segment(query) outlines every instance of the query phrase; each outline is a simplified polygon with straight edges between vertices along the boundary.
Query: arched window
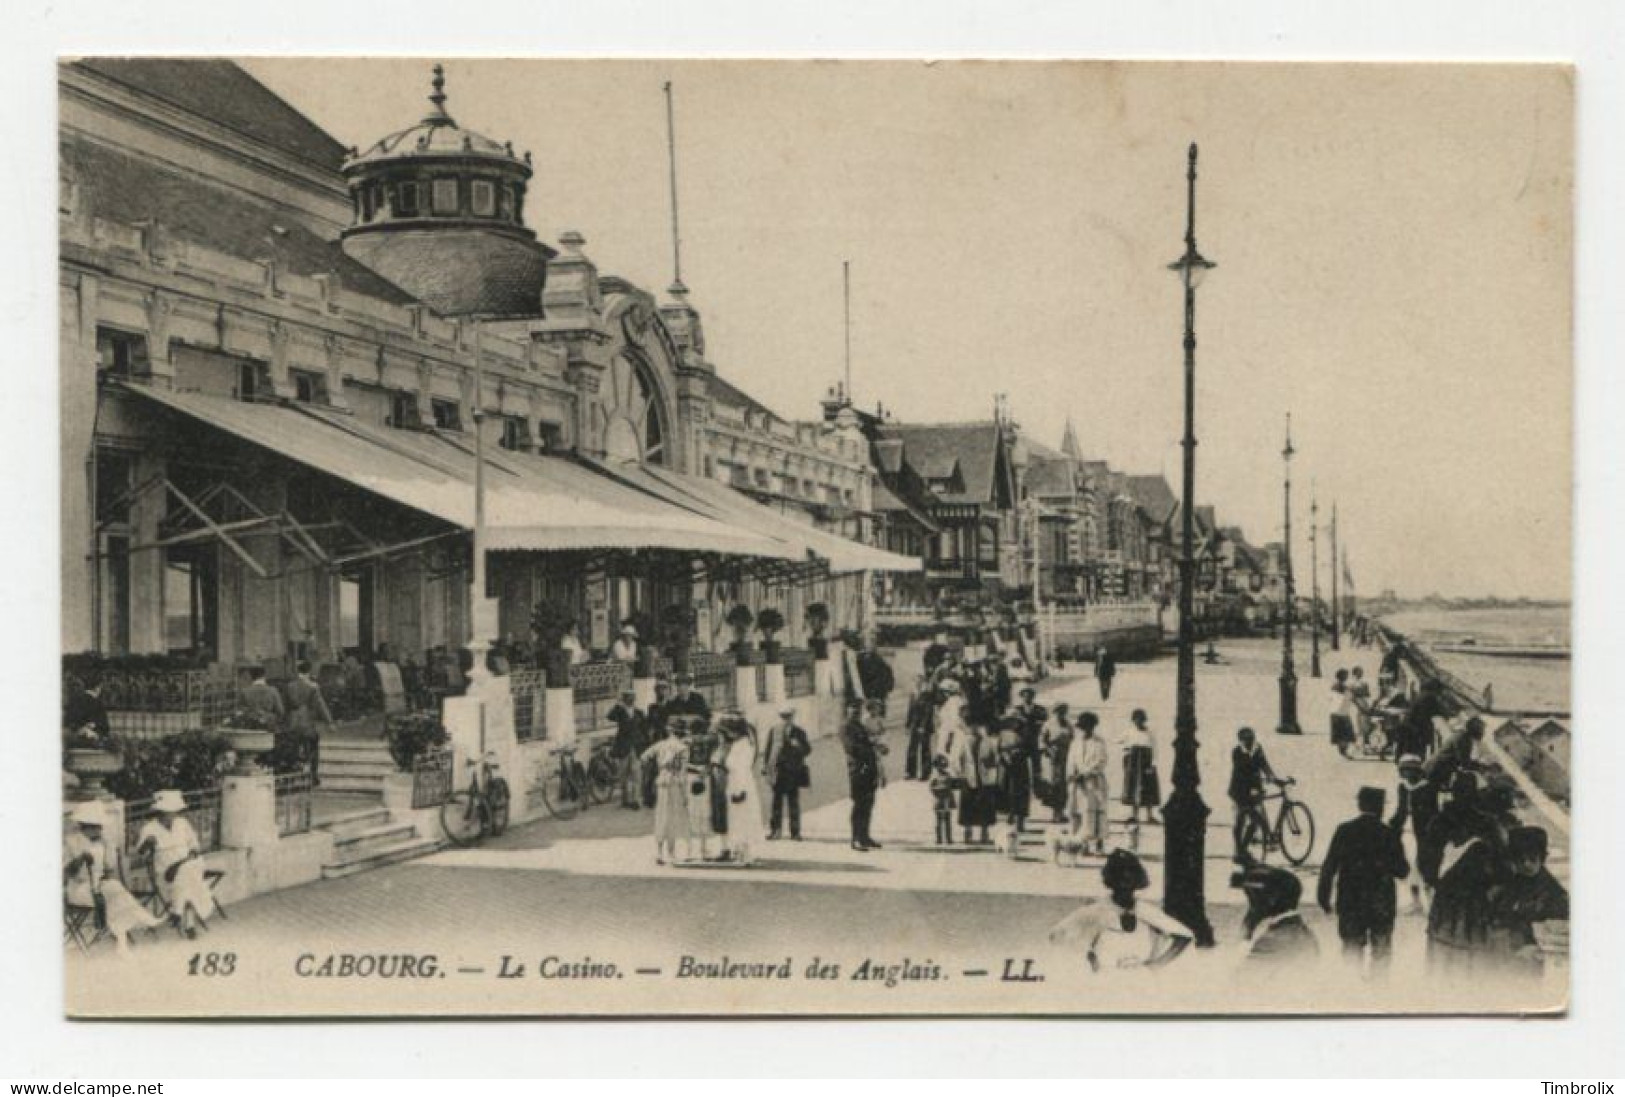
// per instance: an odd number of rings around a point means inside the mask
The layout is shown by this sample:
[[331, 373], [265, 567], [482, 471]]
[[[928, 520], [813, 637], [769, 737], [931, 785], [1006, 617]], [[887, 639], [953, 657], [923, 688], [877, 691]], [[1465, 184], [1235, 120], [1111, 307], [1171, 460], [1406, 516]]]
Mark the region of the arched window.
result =
[[664, 423], [658, 396], [643, 367], [626, 355], [620, 355], [614, 360], [600, 393], [599, 411], [603, 419], [605, 452], [613, 460], [663, 465], [667, 463]]

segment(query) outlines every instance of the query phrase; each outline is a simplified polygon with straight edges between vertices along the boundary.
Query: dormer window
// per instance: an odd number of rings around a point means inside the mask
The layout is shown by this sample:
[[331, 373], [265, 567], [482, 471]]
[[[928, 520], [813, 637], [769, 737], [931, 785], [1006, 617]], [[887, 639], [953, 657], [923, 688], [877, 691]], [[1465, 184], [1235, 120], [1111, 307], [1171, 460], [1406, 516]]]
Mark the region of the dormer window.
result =
[[402, 217], [414, 217], [418, 215], [420, 207], [419, 186], [414, 182], [402, 182], [397, 185], [395, 215]]
[[471, 186], [471, 205], [473, 213], [478, 216], [488, 217], [496, 215], [496, 188], [490, 180], [473, 180]]
[[443, 177], [432, 180], [432, 210], [437, 215], [455, 215], [458, 211], [458, 189], [457, 180], [453, 177]]
[[504, 185], [499, 188], [500, 210], [500, 215], [503, 220], [511, 221], [515, 220], [514, 209], [514, 188]]
[[388, 425], [398, 428], [413, 428], [419, 425], [419, 406], [416, 394], [408, 391], [393, 391], [390, 395], [390, 412]]

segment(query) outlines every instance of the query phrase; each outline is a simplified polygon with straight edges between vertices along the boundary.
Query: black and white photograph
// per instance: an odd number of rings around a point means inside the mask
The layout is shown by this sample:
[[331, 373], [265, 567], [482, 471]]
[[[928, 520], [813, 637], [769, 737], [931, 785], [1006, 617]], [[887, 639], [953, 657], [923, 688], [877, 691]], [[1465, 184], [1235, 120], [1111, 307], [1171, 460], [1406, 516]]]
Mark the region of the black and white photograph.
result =
[[1575, 69], [1566, 63], [487, 58], [483, 56], [65, 55], [57, 62], [61, 856], [59, 880], [10, 879], [15, 890], [60, 889], [65, 1011], [73, 1018], [1562, 1015], [1570, 1005]]

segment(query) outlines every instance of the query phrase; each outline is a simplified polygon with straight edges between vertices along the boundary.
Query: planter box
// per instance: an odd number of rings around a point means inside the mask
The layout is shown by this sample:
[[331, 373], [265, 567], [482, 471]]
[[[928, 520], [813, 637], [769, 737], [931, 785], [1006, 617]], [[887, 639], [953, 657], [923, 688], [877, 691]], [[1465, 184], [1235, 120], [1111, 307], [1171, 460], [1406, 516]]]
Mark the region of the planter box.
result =
[[121, 756], [113, 752], [97, 748], [69, 748], [65, 754], [65, 768], [79, 778], [103, 778], [122, 771], [124, 764]]

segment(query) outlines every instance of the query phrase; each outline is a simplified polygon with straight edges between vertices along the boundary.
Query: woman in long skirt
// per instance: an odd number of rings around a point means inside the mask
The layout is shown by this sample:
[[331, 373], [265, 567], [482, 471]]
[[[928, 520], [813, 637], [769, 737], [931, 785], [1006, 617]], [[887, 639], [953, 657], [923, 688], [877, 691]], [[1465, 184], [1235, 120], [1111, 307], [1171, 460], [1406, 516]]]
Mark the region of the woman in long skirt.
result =
[[1136, 709], [1132, 714], [1133, 726], [1125, 738], [1123, 754], [1124, 780], [1122, 802], [1131, 808], [1129, 823], [1139, 823], [1141, 810], [1145, 809], [1147, 822], [1158, 822], [1156, 810], [1161, 798], [1155, 758], [1154, 742], [1146, 726], [1147, 716], [1144, 710]]
[[958, 746], [954, 769], [962, 790], [959, 799], [958, 821], [964, 832], [965, 844], [973, 844], [972, 830], [980, 830], [980, 836], [975, 840], [977, 844], [990, 844], [988, 830], [996, 820], [998, 805], [998, 755], [996, 746], [980, 725], [973, 724]]
[[1021, 833], [1031, 810], [1032, 789], [1031, 784], [1031, 761], [1020, 720], [1007, 719], [1002, 726], [998, 739], [999, 777], [999, 796], [1001, 809], [1007, 817], [1008, 824], [1017, 834]]
[[677, 861], [677, 848], [679, 841], [687, 847], [691, 841], [687, 787], [687, 744], [681, 720], [676, 720], [671, 735], [647, 748], [640, 757], [645, 764], [652, 763], [656, 769], [655, 786], [656, 794], [654, 828], [657, 865]]
[[1067, 759], [1074, 732], [1069, 719], [1069, 708], [1064, 702], [1054, 706], [1050, 720], [1042, 732], [1040, 748], [1044, 756], [1047, 780], [1044, 801], [1051, 811], [1051, 821], [1058, 824], [1065, 821], [1069, 796], [1067, 784]]
[[689, 735], [685, 774], [687, 799], [686, 805], [690, 837], [690, 858], [697, 844], [700, 860], [709, 860], [711, 856], [710, 840], [718, 834], [714, 800], [714, 771], [710, 761], [717, 744], [717, 738], [696, 719], [695, 730]]
[[200, 843], [193, 827], [184, 814], [188, 806], [179, 790], [164, 790], [153, 801], [155, 816], [145, 822], [138, 836], [137, 851], [150, 858], [154, 885], [169, 908], [171, 920], [190, 938], [196, 936], [198, 926], [205, 923], [215, 910], [214, 898], [205, 875]]
[[728, 745], [726, 754], [727, 784], [729, 799], [726, 845], [734, 861], [742, 865], [754, 864], [756, 852], [766, 840], [760, 793], [756, 781], [757, 749], [748, 727], [742, 721], [731, 728], [732, 740]]
[[1078, 730], [1072, 740], [1067, 761], [1067, 784], [1070, 791], [1069, 811], [1073, 832], [1088, 850], [1104, 855], [1107, 835], [1106, 805], [1109, 793], [1107, 772], [1108, 756], [1105, 742], [1096, 732], [1098, 720], [1094, 713], [1085, 711], [1079, 719]]
[[91, 909], [97, 925], [112, 937], [121, 956], [129, 952], [130, 938], [136, 930], [157, 928], [161, 923], [146, 911], [124, 884], [120, 852], [105, 840], [106, 811], [100, 802], [90, 801], [76, 807], [69, 818], [74, 828], [64, 842], [64, 898], [69, 905]]

